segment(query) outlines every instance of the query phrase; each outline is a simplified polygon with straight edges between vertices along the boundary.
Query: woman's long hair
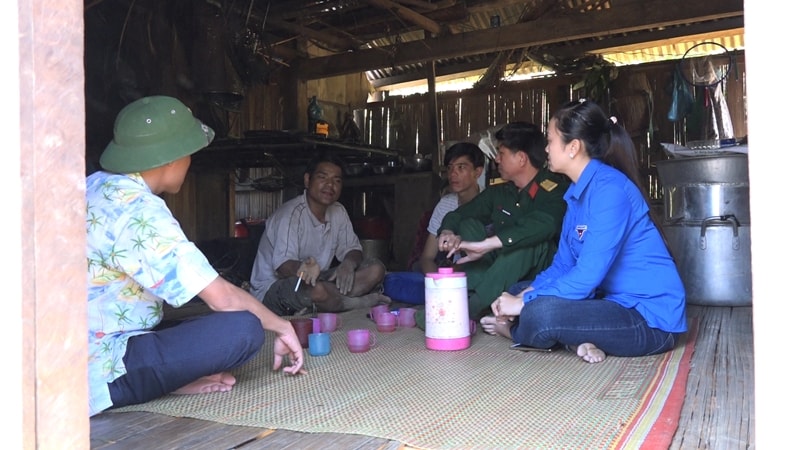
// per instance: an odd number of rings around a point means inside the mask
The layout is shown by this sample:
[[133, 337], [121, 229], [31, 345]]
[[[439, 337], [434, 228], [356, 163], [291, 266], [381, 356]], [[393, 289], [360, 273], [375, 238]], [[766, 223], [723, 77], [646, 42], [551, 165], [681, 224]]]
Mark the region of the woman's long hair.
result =
[[[649, 194], [643, 184], [636, 155], [634, 143], [626, 130], [617, 122], [616, 118], [607, 116], [599, 105], [592, 101], [582, 99], [567, 104], [556, 112], [552, 117], [556, 127], [560, 132], [565, 143], [577, 139], [583, 142], [590, 157], [601, 161], [616, 168], [626, 175], [637, 187], [645, 200], [649, 199]], [[665, 242], [667, 242], [663, 230], [652, 209], [649, 207], [649, 215]]]

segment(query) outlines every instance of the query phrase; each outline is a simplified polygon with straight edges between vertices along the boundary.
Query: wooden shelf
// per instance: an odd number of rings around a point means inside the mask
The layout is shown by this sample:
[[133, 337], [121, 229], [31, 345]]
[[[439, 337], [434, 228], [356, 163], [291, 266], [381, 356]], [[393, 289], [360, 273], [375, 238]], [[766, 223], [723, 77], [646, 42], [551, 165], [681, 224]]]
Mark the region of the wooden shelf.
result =
[[229, 138], [216, 140], [210, 145], [193, 156], [193, 165], [200, 167], [231, 168], [288, 166], [305, 165], [317, 151], [329, 151], [336, 154], [347, 162], [381, 162], [389, 158], [399, 157], [399, 152], [395, 150], [363, 144], [351, 143], [318, 137], [302, 133], [261, 130], [263, 133], [252, 134], [242, 139]]

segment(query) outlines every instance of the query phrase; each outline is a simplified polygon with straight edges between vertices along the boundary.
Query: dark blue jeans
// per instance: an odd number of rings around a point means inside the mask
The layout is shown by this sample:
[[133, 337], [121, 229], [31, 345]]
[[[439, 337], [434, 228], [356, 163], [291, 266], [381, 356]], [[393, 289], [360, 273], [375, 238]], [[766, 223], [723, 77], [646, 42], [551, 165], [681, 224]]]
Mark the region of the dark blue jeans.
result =
[[609, 355], [622, 356], [641, 356], [661, 353], [672, 350], [680, 333], [671, 333], [650, 327], [641, 315], [634, 309], [624, 307], [613, 301], [601, 299], [577, 300], [568, 300], [551, 296], [543, 296], [526, 303], [510, 331], [514, 342], [538, 348], [550, 348], [559, 344], [573, 346], [577, 346], [584, 343], [592, 343]]
[[130, 338], [123, 361], [128, 372], [108, 385], [114, 407], [143, 403], [174, 391], [204, 376], [230, 370], [243, 364], [257, 354], [265, 341], [265, 332], [259, 319], [250, 312], [215, 312], [202, 316], [185, 320], [173, 326]]

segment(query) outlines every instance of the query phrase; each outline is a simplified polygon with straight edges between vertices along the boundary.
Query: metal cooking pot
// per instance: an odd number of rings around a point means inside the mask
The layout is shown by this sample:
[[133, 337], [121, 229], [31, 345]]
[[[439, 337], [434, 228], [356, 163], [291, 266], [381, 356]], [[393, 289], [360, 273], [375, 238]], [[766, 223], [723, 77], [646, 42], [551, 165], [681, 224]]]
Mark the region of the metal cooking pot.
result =
[[739, 154], [683, 158], [655, 162], [664, 190], [664, 234], [685, 287], [687, 302], [691, 304], [717, 306], [746, 306], [752, 303], [749, 187], [747, 155]]
[[388, 265], [390, 257], [390, 248], [388, 240], [380, 239], [360, 239], [360, 243], [362, 247], [362, 251], [364, 258], [372, 257], [381, 261], [384, 265]]
[[664, 185], [671, 185], [693, 183], [749, 183], [747, 154], [726, 154], [724, 155], [678, 158], [658, 161], [655, 162], [659, 176]]
[[404, 158], [404, 166], [408, 169], [415, 172], [422, 171], [427, 171], [431, 170], [432, 166], [432, 161], [430, 156], [418, 154], [413, 155], [415, 156]]
[[382, 175], [391, 173], [391, 168], [387, 165], [373, 165], [372, 168], [373, 173], [377, 175]]
[[691, 304], [714, 306], [748, 306], [752, 304], [751, 254], [750, 243], [750, 226], [741, 225], [733, 216], [707, 217], [698, 227], [681, 223], [663, 227], [666, 238], [675, 257], [678, 270], [685, 287], [687, 302]]
[[702, 222], [706, 217], [714, 216], [735, 215], [739, 223], [750, 224], [748, 161], [747, 155], [739, 154], [671, 159], [656, 162], [659, 177], [664, 188], [664, 216], [667, 223], [678, 221]]
[[350, 163], [345, 166], [345, 176], [359, 176], [363, 174], [369, 166], [367, 163]]
[[365, 239], [372, 239], [387, 240], [391, 239], [392, 233], [392, 225], [390, 220], [384, 217], [379, 217], [374, 216], [370, 217], [365, 217], [353, 220], [353, 228], [358, 237]]

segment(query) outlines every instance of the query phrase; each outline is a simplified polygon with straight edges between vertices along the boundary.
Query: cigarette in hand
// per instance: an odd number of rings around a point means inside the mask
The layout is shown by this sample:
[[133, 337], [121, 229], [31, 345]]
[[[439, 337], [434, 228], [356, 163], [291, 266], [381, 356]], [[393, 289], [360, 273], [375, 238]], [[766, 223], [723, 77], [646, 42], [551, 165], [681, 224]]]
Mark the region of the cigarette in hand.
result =
[[299, 288], [300, 284], [302, 280], [302, 275], [303, 277], [304, 272], [300, 272], [300, 274], [298, 278], [298, 280], [294, 289], [294, 292], [297, 292]]

